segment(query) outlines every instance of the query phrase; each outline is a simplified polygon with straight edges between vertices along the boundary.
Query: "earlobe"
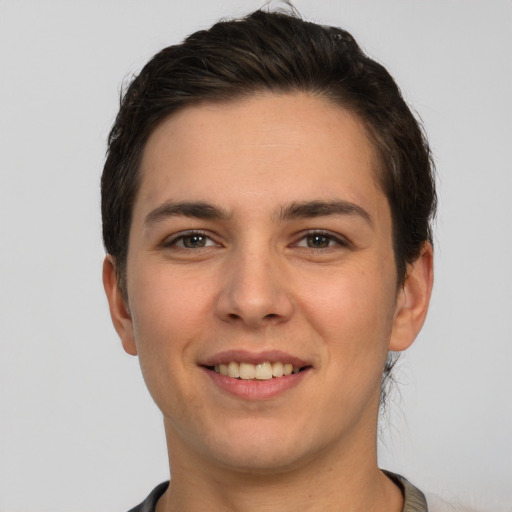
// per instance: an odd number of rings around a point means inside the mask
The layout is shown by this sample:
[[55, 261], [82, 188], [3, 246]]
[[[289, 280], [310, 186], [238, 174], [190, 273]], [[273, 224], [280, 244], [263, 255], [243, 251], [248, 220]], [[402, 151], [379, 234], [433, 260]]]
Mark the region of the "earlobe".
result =
[[116, 272], [116, 265], [115, 260], [111, 255], [107, 255], [104, 260], [103, 265], [103, 284], [109, 305], [111, 317], [114, 327], [120, 338], [124, 349], [129, 355], [137, 355], [137, 351], [134, 338], [132, 318], [127, 304], [118, 283]]
[[395, 313], [392, 333], [388, 350], [397, 351], [402, 351], [406, 349], [412, 344], [422, 327], [427, 314], [433, 283], [433, 248], [429, 242], [425, 242], [418, 259], [408, 266], [408, 270], [406, 280], [397, 297], [397, 307]]

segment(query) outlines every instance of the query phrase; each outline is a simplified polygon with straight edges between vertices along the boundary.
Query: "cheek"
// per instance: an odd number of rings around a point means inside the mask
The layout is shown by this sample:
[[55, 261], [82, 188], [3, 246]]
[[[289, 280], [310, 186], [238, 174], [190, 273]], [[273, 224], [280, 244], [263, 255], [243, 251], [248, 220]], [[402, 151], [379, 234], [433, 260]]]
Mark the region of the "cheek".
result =
[[147, 265], [144, 270], [132, 274], [138, 277], [131, 282], [130, 303], [135, 341], [142, 373], [151, 396], [162, 411], [176, 411], [180, 414], [185, 414], [185, 408], [194, 409], [197, 398], [194, 394], [194, 388], [184, 385], [187, 380], [187, 375], [194, 364], [194, 352], [195, 342], [200, 336], [202, 327], [205, 323], [205, 301], [200, 300], [204, 295], [201, 284], [185, 283], [170, 274], [169, 270], [152, 269]]
[[369, 353], [378, 354], [379, 360], [386, 355], [389, 338], [391, 332], [394, 312], [394, 282], [386, 277], [386, 272], [366, 272], [359, 269], [332, 275], [327, 279], [313, 281], [306, 284], [302, 295], [303, 309], [310, 323], [324, 340], [328, 349], [342, 351], [347, 359], [354, 359]]
[[194, 353], [195, 341], [200, 337], [201, 331], [207, 323], [208, 307], [208, 298], [205, 294], [205, 285], [194, 280], [185, 282], [176, 275], [171, 274], [168, 268], [152, 268], [148, 265], [131, 274], [136, 277], [129, 285], [130, 302], [135, 342], [143, 375], [151, 394], [158, 404], [171, 399], [165, 391], [170, 388], [177, 389], [185, 373], [194, 363]]
[[143, 271], [133, 272], [138, 277], [133, 281], [130, 296], [130, 304], [136, 337], [143, 343], [151, 335], [152, 343], [168, 345], [172, 342], [174, 346], [181, 338], [185, 338], [199, 328], [205, 320], [205, 311], [210, 300], [208, 293], [208, 287], [204, 280], [196, 279], [187, 279], [182, 273], [170, 272], [170, 269], [160, 265], [152, 269], [148, 264]]
[[322, 355], [320, 368], [322, 381], [324, 386], [316, 398], [318, 411], [326, 409], [331, 411], [328, 422], [333, 432], [337, 432], [340, 425], [354, 420], [367, 412], [372, 417], [376, 414], [381, 386], [382, 373], [387, 355], [393, 315], [393, 288], [381, 279], [376, 272], [369, 273], [359, 272], [340, 272], [314, 287], [310, 282], [309, 293], [303, 295], [302, 310], [308, 324], [312, 327], [319, 341], [319, 345]]

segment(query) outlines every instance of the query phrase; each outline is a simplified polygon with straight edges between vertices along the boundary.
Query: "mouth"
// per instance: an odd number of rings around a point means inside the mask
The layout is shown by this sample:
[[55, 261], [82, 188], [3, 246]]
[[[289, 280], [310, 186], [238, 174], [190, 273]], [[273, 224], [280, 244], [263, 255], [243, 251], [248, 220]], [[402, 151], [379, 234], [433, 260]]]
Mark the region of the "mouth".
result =
[[267, 361], [255, 364], [249, 362], [237, 361], [231, 361], [210, 366], [205, 366], [205, 368], [220, 375], [229, 377], [233, 379], [244, 380], [257, 380], [261, 381], [277, 379], [302, 372], [311, 367], [309, 366], [295, 366], [291, 363], [278, 361], [274, 362]]
[[267, 350], [256, 353], [244, 350], [229, 350], [217, 354], [201, 362], [200, 365], [210, 378], [216, 388], [229, 395], [245, 401], [265, 401], [276, 398], [302, 384], [313, 369], [311, 362], [278, 350]]

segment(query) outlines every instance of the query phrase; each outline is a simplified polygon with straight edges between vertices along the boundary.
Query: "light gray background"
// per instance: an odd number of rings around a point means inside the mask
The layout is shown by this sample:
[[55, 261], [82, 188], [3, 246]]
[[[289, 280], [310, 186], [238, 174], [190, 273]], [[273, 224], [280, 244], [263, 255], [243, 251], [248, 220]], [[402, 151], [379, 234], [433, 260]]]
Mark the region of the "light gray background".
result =
[[[103, 250], [100, 239], [99, 186], [107, 133], [117, 110], [119, 84], [158, 50], [224, 16], [241, 15], [261, 6], [261, 0], [41, 1], [0, 1], [0, 512], [123, 511], [134, 505], [167, 476], [166, 450], [159, 413], [146, 392], [136, 360], [124, 354], [110, 323], [100, 277]], [[370, 54], [388, 67], [424, 121], [435, 153], [439, 176], [440, 209], [436, 240], [436, 284], [429, 318], [422, 334], [404, 359], [399, 371], [401, 397], [396, 394], [381, 448], [381, 465], [404, 474], [422, 488], [443, 492], [467, 502], [486, 504], [485, 510], [512, 510], [512, 333], [512, 163], [512, 2], [506, 1], [375, 0], [371, 2], [296, 0], [295, 4], [306, 18], [348, 28]]]

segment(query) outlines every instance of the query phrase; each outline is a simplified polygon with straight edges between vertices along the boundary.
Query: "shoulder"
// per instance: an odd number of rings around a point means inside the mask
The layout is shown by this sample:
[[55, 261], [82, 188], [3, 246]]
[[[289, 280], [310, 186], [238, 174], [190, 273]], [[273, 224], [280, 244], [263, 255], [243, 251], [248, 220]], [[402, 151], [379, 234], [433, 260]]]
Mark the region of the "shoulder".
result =
[[430, 508], [427, 508], [427, 503], [425, 495], [421, 491], [402, 476], [388, 471], [383, 471], [402, 491], [404, 498], [404, 503], [403, 512], [430, 512]]
[[[429, 512], [462, 512], [463, 509], [453, 504], [446, 501], [437, 495], [430, 493], [426, 493], [426, 497], [428, 505]], [[472, 511], [466, 508], [467, 512], [472, 512]]]
[[135, 507], [129, 510], [128, 512], [155, 512], [156, 505], [158, 500], [168, 488], [169, 483], [168, 481], [157, 485], [144, 501]]
[[510, 508], [505, 509], [502, 505], [474, 497], [470, 496], [466, 496], [463, 500], [457, 497], [447, 497], [448, 495], [445, 491], [442, 498], [440, 495], [428, 492], [426, 496], [429, 512], [512, 512]]

